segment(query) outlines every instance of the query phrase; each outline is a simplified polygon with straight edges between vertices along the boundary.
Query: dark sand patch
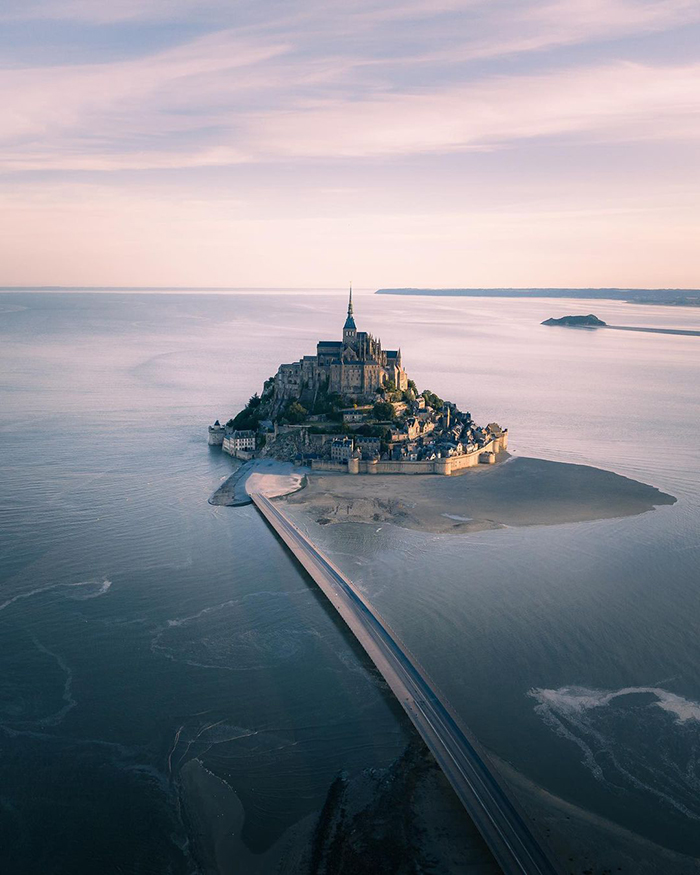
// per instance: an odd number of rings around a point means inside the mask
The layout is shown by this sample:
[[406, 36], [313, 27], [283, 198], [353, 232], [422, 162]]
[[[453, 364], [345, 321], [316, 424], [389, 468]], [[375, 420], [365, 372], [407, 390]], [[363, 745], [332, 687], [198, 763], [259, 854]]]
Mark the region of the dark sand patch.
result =
[[414, 738], [399, 759], [387, 769], [369, 771], [353, 777], [338, 776], [332, 785], [314, 832], [308, 875], [359, 875], [363, 873], [391, 873], [395, 875], [415, 875], [420, 872], [444, 873], [450, 875], [497, 875], [500, 871], [483, 839], [456, 797], [436, 762], [419, 739]]
[[[501, 465], [468, 469], [461, 476], [445, 477], [437, 475], [408, 476], [394, 475], [360, 476], [338, 475], [313, 475], [308, 478], [307, 488], [284, 499], [289, 505], [297, 507], [325, 524], [341, 522], [392, 523], [407, 528], [438, 533], [464, 533], [505, 526], [550, 525], [629, 516], [644, 513], [658, 506], [675, 504], [676, 499], [652, 486], [598, 468], [529, 458], [518, 458]], [[462, 521], [454, 517], [469, 518]]]
[[418, 736], [413, 737], [403, 754], [387, 768], [338, 775], [330, 787], [324, 806], [292, 826], [266, 851], [254, 854], [241, 838], [245, 815], [244, 808], [232, 787], [212, 773], [198, 759], [189, 760], [180, 771], [179, 780], [183, 806], [192, 839], [192, 850], [203, 875], [271, 875], [275, 873], [302, 873], [306, 875], [354, 875], [385, 872], [394, 875], [413, 875], [417, 872], [439, 872], [448, 875], [496, 875], [500, 872], [481, 836], [453, 792], [441, 770]]
[[575, 875], [660, 875], [700, 875], [700, 860], [665, 848], [605, 818], [579, 807], [547, 792], [510, 765], [491, 753], [491, 757], [521, 804], [536, 824], [565, 868], [565, 872]]

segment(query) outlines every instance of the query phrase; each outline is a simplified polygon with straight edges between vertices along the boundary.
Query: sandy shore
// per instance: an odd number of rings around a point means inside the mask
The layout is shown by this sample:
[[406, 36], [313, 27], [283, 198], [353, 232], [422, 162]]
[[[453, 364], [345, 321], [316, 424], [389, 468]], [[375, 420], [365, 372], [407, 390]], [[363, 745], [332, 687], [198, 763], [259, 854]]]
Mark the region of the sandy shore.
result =
[[307, 487], [284, 500], [309, 514], [320, 524], [345, 522], [390, 523], [407, 528], [435, 533], [464, 533], [505, 526], [546, 525], [621, 517], [644, 513], [657, 506], [673, 504], [677, 500], [653, 487], [598, 468], [527, 458], [516, 458], [499, 465], [469, 469], [459, 476], [443, 477], [438, 475], [410, 476], [387, 475], [361, 476], [312, 474], [307, 480]]
[[241, 837], [245, 816], [243, 806], [233, 788], [206, 768], [199, 759], [191, 759], [180, 770], [179, 781], [185, 811], [193, 841], [193, 850], [204, 875], [267, 875], [271, 873], [304, 871], [304, 863], [308, 857], [315, 817], [311, 815], [294, 826], [277, 842], [265, 852], [257, 854], [249, 849]]
[[308, 470], [294, 467], [291, 463], [277, 461], [272, 459], [261, 459], [247, 462], [243, 464], [223, 482], [209, 499], [210, 504], [218, 506], [238, 506], [252, 503], [248, 493], [252, 490], [261, 492], [269, 497], [276, 497], [295, 492], [303, 487]]

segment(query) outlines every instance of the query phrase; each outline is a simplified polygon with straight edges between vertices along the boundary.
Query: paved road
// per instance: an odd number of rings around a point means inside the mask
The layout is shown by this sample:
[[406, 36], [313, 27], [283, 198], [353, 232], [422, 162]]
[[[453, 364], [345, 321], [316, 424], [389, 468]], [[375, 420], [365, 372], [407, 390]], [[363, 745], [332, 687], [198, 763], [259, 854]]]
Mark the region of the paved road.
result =
[[553, 875], [562, 871], [532, 834], [522, 813], [496, 778], [485, 754], [470, 733], [461, 725], [449, 706], [441, 701], [424, 673], [397, 640], [388, 627], [356, 590], [351, 582], [306, 537], [277, 506], [259, 492], [250, 495], [258, 509], [333, 604], [365, 649], [390, 686], [428, 746], [487, 843], [505, 875]]

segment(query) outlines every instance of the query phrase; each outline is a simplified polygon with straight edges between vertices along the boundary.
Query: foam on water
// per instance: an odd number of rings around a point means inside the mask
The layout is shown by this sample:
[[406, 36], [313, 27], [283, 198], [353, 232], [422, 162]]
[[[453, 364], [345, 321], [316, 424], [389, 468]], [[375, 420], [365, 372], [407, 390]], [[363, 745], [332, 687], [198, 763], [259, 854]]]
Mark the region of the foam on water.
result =
[[540, 689], [533, 689], [527, 694], [541, 702], [536, 710], [544, 709], [557, 711], [569, 715], [582, 712], [594, 708], [604, 707], [616, 698], [636, 694], [649, 694], [658, 698], [653, 704], [674, 715], [679, 722], [683, 723], [689, 720], [700, 721], [700, 703], [689, 700], [658, 687], [628, 687], [613, 691], [594, 690], [578, 687], [563, 687], [556, 690]]
[[700, 820], [700, 772], [698, 766], [700, 751], [700, 704], [659, 687], [626, 687], [615, 690], [601, 690], [569, 686], [556, 689], [533, 688], [527, 694], [536, 700], [535, 710], [549, 728], [578, 747], [583, 755], [582, 762], [596, 780], [619, 792], [620, 788], [652, 795], [692, 820]]
[[0, 603], [0, 612], [17, 602], [23, 600], [28, 599], [34, 596], [57, 589], [69, 589], [87, 587], [92, 587], [86, 592], [75, 593], [67, 596], [76, 600], [86, 600], [98, 597], [106, 593], [112, 585], [112, 581], [105, 579], [101, 581], [97, 579], [90, 580], [73, 583], [58, 583], [36, 588], [27, 592], [18, 594]]

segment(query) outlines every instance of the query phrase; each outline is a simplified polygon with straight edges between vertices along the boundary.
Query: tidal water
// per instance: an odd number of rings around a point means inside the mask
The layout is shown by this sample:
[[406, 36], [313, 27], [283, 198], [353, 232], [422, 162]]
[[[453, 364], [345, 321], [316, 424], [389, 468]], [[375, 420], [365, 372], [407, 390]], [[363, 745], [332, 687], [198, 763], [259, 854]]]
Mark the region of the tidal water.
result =
[[[206, 500], [236, 464], [206, 444], [206, 424], [235, 413], [280, 363], [313, 352], [315, 341], [340, 337], [346, 304], [342, 292], [162, 294], [6, 293], [0, 299], [0, 860], [10, 873], [189, 873], [197, 871], [177, 777], [194, 757], [233, 788], [246, 811], [242, 839], [254, 853], [263, 853], [303, 819], [317, 816], [335, 774], [389, 765], [407, 744], [407, 724], [347, 634], [252, 508], [211, 507]], [[580, 300], [394, 297], [359, 294], [355, 306], [358, 328], [380, 335], [386, 347], [400, 346], [410, 376], [483, 420], [508, 425], [514, 454], [594, 465], [655, 485], [679, 502], [637, 517], [548, 527], [502, 529], [466, 536], [428, 535], [387, 526], [310, 527], [320, 543], [369, 595], [490, 752], [547, 793], [678, 853], [700, 858], [700, 337], [541, 327], [544, 318], [591, 310], [610, 324], [699, 330], [700, 310], [596, 301], [582, 311]]]

